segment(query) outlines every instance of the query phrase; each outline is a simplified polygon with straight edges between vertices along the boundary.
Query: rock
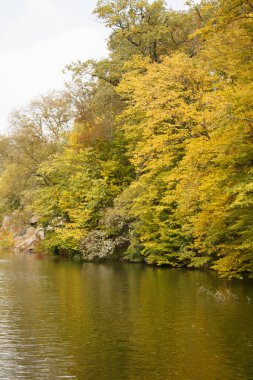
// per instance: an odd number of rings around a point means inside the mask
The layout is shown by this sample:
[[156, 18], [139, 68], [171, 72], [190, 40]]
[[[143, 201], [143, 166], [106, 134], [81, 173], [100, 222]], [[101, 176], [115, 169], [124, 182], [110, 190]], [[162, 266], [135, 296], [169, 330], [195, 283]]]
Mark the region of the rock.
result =
[[43, 228], [38, 225], [39, 221], [38, 217], [34, 216], [28, 220], [29, 225], [24, 225], [20, 227], [16, 226], [15, 221], [15, 215], [14, 213], [10, 216], [5, 216], [0, 229], [0, 233], [8, 232], [12, 236], [13, 242], [13, 247], [15, 251], [31, 251], [35, 249], [39, 242], [45, 238], [45, 232]]
[[9, 229], [10, 227], [11, 218], [8, 216], [4, 216], [1, 227], [2, 231], [3, 230]]
[[23, 230], [22, 233], [18, 233], [14, 238], [14, 249], [17, 251], [33, 251], [36, 247], [40, 241], [44, 239], [44, 231], [42, 227], [36, 228], [31, 226], [26, 229], [25, 234]]
[[45, 238], [45, 232], [43, 228], [41, 227], [42, 228], [37, 228], [35, 233], [37, 238], [40, 240], [44, 240]]
[[11, 217], [9, 216], [4, 216], [0, 229], [0, 231], [8, 231], [12, 233], [15, 231], [15, 227], [13, 226]]
[[39, 220], [37, 216], [34, 216], [30, 218], [29, 223], [31, 226], [36, 226], [39, 222]]

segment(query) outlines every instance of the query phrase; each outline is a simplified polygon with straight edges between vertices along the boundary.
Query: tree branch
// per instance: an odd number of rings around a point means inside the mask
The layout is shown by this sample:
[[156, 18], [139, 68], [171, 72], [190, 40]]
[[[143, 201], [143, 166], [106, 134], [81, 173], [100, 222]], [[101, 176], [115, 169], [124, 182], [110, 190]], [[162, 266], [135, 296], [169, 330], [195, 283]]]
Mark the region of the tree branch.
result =
[[200, 12], [198, 7], [196, 5], [194, 9], [196, 10], [196, 11], [201, 21], [203, 21], [203, 18]]
[[249, 0], [247, 0], [248, 5], [253, 9], [253, 6]]

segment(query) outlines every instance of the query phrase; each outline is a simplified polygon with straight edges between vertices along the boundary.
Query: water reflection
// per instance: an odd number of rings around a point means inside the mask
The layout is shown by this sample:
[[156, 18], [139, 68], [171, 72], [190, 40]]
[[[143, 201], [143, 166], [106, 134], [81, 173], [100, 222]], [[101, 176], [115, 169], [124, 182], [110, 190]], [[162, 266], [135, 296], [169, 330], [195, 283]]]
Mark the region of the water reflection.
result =
[[199, 285], [225, 287], [224, 281], [219, 280], [214, 273], [191, 272], [117, 263], [111, 264], [89, 264], [79, 265], [68, 262], [40, 260], [33, 255], [0, 259], [0, 379], [59, 379], [64, 378], [86, 380], [177, 380], [252, 379], [253, 367], [253, 326], [252, 322], [253, 302], [247, 303], [247, 295], [253, 299], [253, 283], [235, 282], [229, 285], [233, 292], [239, 295], [241, 301], [219, 304], [206, 295], [198, 295]]

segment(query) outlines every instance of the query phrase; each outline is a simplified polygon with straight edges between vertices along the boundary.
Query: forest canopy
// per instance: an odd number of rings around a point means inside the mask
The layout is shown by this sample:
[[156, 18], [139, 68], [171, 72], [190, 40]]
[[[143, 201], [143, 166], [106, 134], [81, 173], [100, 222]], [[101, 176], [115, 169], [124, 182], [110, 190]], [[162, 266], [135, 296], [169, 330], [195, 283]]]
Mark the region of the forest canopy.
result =
[[108, 259], [142, 260], [150, 264], [192, 268], [212, 267], [221, 275], [229, 278], [253, 277], [253, 116], [252, 112], [253, 2], [249, 0], [217, 0], [187, 1], [188, 10], [175, 11], [168, 8], [164, 0], [99, 0], [94, 13], [111, 31], [108, 43], [109, 54], [107, 58], [97, 61], [74, 62], [65, 66], [73, 78], [63, 91], [56, 91], [35, 99], [24, 109], [18, 110], [10, 115], [11, 133], [0, 136], [0, 211], [2, 219], [6, 215], [14, 215], [14, 219], [21, 227], [33, 215], [37, 215], [46, 232], [43, 249], [56, 254], [80, 255], [83, 260]]

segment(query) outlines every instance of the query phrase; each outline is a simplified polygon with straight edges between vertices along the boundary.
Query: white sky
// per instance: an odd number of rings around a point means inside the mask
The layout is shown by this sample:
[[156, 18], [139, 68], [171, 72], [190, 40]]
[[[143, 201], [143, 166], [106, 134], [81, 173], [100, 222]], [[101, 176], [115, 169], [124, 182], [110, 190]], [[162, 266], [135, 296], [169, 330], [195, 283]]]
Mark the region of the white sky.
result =
[[[92, 12], [98, 0], [0, 0], [0, 133], [8, 131], [7, 122], [8, 114], [14, 109], [25, 105], [34, 97], [54, 89], [62, 88], [65, 78], [62, 71], [66, 64], [79, 59], [84, 60], [92, 58], [101, 58], [107, 56], [106, 39], [109, 33], [100, 22], [98, 22]], [[181, 8], [185, 0], [168, 0], [167, 3], [174, 8]]]

